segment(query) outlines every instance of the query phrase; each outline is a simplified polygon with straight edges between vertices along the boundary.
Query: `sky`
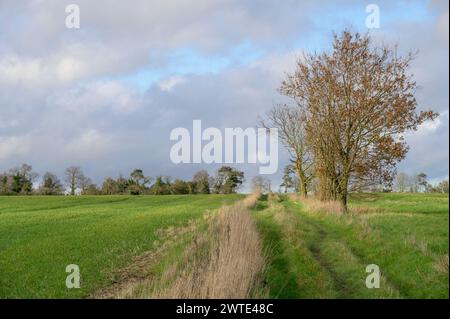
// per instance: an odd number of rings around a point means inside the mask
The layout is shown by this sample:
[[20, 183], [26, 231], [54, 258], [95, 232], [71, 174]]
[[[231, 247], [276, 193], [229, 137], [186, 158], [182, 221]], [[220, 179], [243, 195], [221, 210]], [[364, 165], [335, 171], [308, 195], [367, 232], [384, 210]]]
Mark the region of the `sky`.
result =
[[[288, 101], [277, 92], [283, 78], [294, 69], [296, 60], [302, 52], [319, 52], [329, 50], [333, 34], [348, 28], [355, 31], [370, 32], [375, 42], [398, 46], [399, 54], [419, 51], [410, 71], [418, 83], [417, 97], [419, 110], [431, 109], [441, 114], [433, 123], [425, 123], [416, 132], [406, 135], [410, 150], [406, 158], [399, 166], [399, 170], [411, 174], [426, 172], [431, 182], [448, 179], [449, 113], [449, 24], [448, 1], [355, 1], [195, 0], [150, 1], [146, 0], [69, 0], [0, 0], [0, 172], [27, 162], [42, 176], [47, 170], [62, 177], [65, 167], [77, 165], [97, 184], [109, 176], [127, 175], [135, 168], [141, 168], [149, 176], [155, 177], [159, 175], [188, 179], [198, 170], [205, 169], [212, 173], [221, 165], [214, 164], [173, 164], [169, 156], [173, 142], [169, 140], [171, 130], [178, 127], [192, 128], [192, 120], [201, 119], [203, 127], [230, 128], [257, 127], [258, 119], [276, 104]], [[366, 6], [372, 2], [380, 8], [380, 28], [369, 30], [365, 23], [367, 17]], [[80, 28], [67, 28], [65, 7], [76, 3], [80, 9]], [[276, 189], [289, 157], [280, 145], [279, 171], [269, 177]], [[258, 173], [258, 164], [235, 164], [235, 168], [245, 171], [247, 182]]]

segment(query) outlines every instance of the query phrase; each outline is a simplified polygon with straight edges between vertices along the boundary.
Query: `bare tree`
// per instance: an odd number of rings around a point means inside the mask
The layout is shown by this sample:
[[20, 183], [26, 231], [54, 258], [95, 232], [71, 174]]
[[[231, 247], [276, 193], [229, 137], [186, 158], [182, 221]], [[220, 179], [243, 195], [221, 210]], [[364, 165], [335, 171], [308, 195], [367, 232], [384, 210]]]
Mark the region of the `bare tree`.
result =
[[272, 109], [266, 114], [266, 118], [261, 121], [262, 125], [267, 128], [278, 128], [279, 138], [290, 154], [290, 160], [293, 164], [293, 167], [300, 181], [300, 187], [299, 191], [302, 196], [306, 197], [310, 183], [313, 177], [313, 164], [312, 157], [307, 144], [305, 125], [302, 116], [302, 110], [297, 107], [292, 107], [285, 105], [278, 105]]
[[411, 180], [409, 176], [405, 173], [404, 172], [400, 172], [396, 175], [395, 182], [395, 190], [399, 192], [405, 192], [410, 189], [411, 185]]
[[427, 179], [427, 175], [425, 173], [421, 172], [422, 173], [417, 174], [415, 178], [415, 182], [417, 191], [421, 192], [425, 192], [427, 188], [428, 183]]
[[79, 181], [78, 185], [81, 190], [82, 194], [85, 194], [88, 188], [93, 184], [91, 179], [90, 178], [83, 175], [81, 175]]
[[70, 191], [70, 195], [75, 195], [76, 190], [79, 186], [80, 188], [81, 183], [84, 179], [85, 178], [82, 171], [80, 167], [76, 166], [71, 166], [65, 170], [65, 182]]
[[39, 186], [38, 193], [42, 195], [58, 195], [62, 194], [63, 190], [63, 186], [58, 178], [55, 174], [48, 172], [46, 173], [45, 173], [42, 179], [41, 185]]
[[364, 180], [372, 181], [374, 177], [385, 183], [391, 183], [397, 163], [405, 157], [408, 148], [403, 136], [406, 131], [414, 130], [427, 119], [433, 119], [438, 115], [431, 111], [416, 113], [417, 103], [415, 97], [416, 83], [407, 72], [413, 57], [412, 53], [403, 58], [396, 55], [396, 50], [386, 47], [374, 47], [368, 34], [364, 36], [344, 30], [340, 37], [335, 34], [332, 53], [306, 54], [297, 62], [297, 70], [282, 83], [281, 92], [295, 99], [304, 115], [306, 136], [314, 156], [315, 170], [320, 183], [320, 193], [322, 198], [339, 200], [346, 211], [349, 188], [353, 182]]
[[251, 182], [252, 184], [252, 190], [257, 191], [255, 190], [259, 190], [261, 193], [266, 194], [271, 192], [271, 180], [265, 177], [261, 176], [257, 176], [253, 177]]
[[209, 194], [210, 192], [210, 177], [206, 170], [201, 170], [197, 172], [196, 172], [193, 177], [194, 189], [195, 187], [194, 192], [196, 193], [205, 194]]

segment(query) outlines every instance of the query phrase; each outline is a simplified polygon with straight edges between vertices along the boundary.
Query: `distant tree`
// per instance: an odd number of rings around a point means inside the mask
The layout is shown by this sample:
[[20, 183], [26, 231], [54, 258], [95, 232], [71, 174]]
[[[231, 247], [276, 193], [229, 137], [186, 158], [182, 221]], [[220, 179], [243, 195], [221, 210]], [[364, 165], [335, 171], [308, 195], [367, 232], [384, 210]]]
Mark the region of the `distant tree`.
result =
[[64, 192], [64, 188], [61, 182], [55, 174], [48, 172], [43, 175], [41, 184], [38, 189], [38, 193], [42, 195], [60, 195]]
[[10, 174], [6, 174], [0, 174], [0, 195], [11, 195], [12, 193], [12, 177]]
[[188, 194], [198, 194], [197, 184], [193, 181], [188, 181], [186, 182], [188, 189]]
[[96, 184], [90, 183], [82, 192], [83, 195], [101, 195], [102, 193], [102, 191], [98, 188]]
[[201, 170], [194, 174], [193, 178], [193, 182], [195, 186], [194, 189], [194, 193], [205, 194], [209, 194], [210, 192], [210, 177], [206, 170]]
[[437, 189], [440, 191], [438, 192], [449, 194], [449, 181], [447, 180], [445, 180], [441, 182], [437, 185]]
[[128, 187], [130, 194], [134, 195], [138, 195], [142, 193], [142, 188], [139, 182], [145, 178], [142, 170], [140, 169], [136, 169], [130, 173], [130, 178]]
[[166, 195], [171, 194], [170, 184], [170, 180], [167, 178], [164, 179], [162, 176], [160, 176], [156, 178], [155, 182], [150, 188], [150, 193], [154, 195]]
[[71, 166], [65, 170], [65, 182], [70, 192], [70, 195], [75, 195], [77, 188], [79, 188], [81, 183], [84, 179], [85, 178], [82, 171], [80, 167], [76, 166]]
[[128, 190], [131, 195], [139, 195], [143, 193], [144, 191], [142, 187], [134, 183], [130, 183], [128, 187]]
[[420, 173], [416, 176], [417, 190], [420, 191], [426, 191], [427, 186], [428, 184], [427, 180], [427, 176], [424, 172]]
[[411, 181], [410, 176], [403, 172], [399, 172], [396, 176], [394, 183], [395, 183], [395, 188], [397, 192], [405, 192], [410, 189], [411, 185]]
[[169, 176], [164, 176], [163, 179], [164, 183], [169, 186], [171, 186], [172, 182], [171, 181], [171, 177]]
[[174, 194], [189, 194], [190, 192], [190, 188], [187, 182], [184, 181], [180, 179], [175, 179], [175, 180], [171, 185], [171, 193]]
[[130, 181], [122, 176], [121, 174], [117, 179], [116, 181], [116, 185], [118, 194], [125, 194], [130, 193], [129, 191]]
[[117, 182], [113, 179], [109, 177], [105, 179], [102, 185], [101, 192], [105, 195], [111, 195], [118, 194], [118, 191]]
[[228, 166], [222, 166], [217, 172], [214, 181], [214, 192], [220, 194], [228, 194], [235, 193], [237, 189], [241, 186], [244, 180], [244, 173], [233, 168]]
[[15, 168], [10, 171], [11, 181], [10, 185], [11, 189], [10, 188], [11, 193], [16, 194], [21, 194], [25, 195], [33, 193], [33, 183], [38, 176], [39, 175], [32, 171], [32, 166], [27, 164], [22, 164], [22, 166], [18, 168]]
[[139, 186], [144, 187], [151, 181], [151, 178], [145, 176], [142, 169], [135, 169], [130, 175], [131, 181], [135, 184]]
[[83, 175], [81, 175], [79, 179], [79, 181], [78, 185], [81, 190], [81, 194], [85, 194], [88, 187], [90, 187], [92, 184], [92, 180], [90, 178]]
[[445, 180], [438, 183], [434, 186], [430, 184], [427, 184], [426, 188], [426, 192], [429, 193], [449, 193], [449, 181], [447, 180]]
[[262, 176], [256, 176], [251, 179], [252, 186], [252, 190], [254, 191], [259, 190], [261, 193], [266, 194], [271, 192], [271, 183], [270, 179], [267, 178]]
[[284, 193], [286, 193], [290, 191], [288, 190], [294, 189], [294, 181], [292, 176], [293, 172], [293, 166], [291, 165], [287, 165], [284, 169], [282, 180], [282, 182], [280, 186], [282, 188], [284, 188]]
[[301, 108], [283, 105], [276, 106], [266, 114], [266, 119], [262, 120], [261, 123], [265, 128], [277, 128], [278, 130], [279, 138], [290, 154], [290, 160], [293, 164], [293, 172], [295, 172], [300, 182], [300, 195], [306, 198], [310, 183], [313, 178], [313, 165], [312, 154], [306, 138], [305, 123], [302, 118], [303, 114]]

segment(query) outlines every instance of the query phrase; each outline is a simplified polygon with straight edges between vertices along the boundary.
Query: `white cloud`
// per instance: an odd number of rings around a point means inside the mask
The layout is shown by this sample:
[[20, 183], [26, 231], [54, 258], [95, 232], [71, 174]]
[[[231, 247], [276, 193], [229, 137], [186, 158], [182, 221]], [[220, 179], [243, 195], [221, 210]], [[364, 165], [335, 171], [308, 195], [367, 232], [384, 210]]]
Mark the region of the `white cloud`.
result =
[[0, 159], [5, 159], [10, 158], [14, 156], [25, 154], [29, 151], [31, 146], [31, 142], [29, 136], [13, 136], [11, 137], [0, 137]]
[[67, 90], [62, 90], [50, 95], [47, 101], [47, 105], [56, 109], [63, 109], [80, 115], [81, 116], [90, 114], [100, 110], [111, 111], [119, 113], [129, 113], [135, 111], [143, 106], [143, 98], [141, 93], [136, 89], [122, 84], [116, 81], [95, 81], [82, 84]]
[[161, 81], [158, 85], [158, 86], [162, 92], [163, 91], [170, 92], [175, 86], [186, 81], [185, 77], [181, 76], [172, 76], [168, 78]]
[[439, 17], [437, 25], [439, 35], [440, 35], [442, 40], [446, 42], [448, 45], [449, 39], [449, 13], [448, 11], [444, 13]]
[[436, 130], [444, 125], [444, 122], [449, 120], [449, 114], [448, 109], [447, 111], [441, 112], [438, 117], [434, 120], [432, 121], [430, 120], [423, 123], [418, 130], [419, 134], [420, 133], [428, 134], [436, 131]]
[[64, 152], [67, 156], [73, 160], [97, 160], [109, 154], [113, 149], [113, 144], [110, 138], [107, 136], [94, 129], [90, 129], [90, 130], [83, 132], [67, 143], [64, 147]]
[[0, 82], [4, 85], [18, 85], [22, 83], [30, 83], [31, 85], [36, 84], [39, 80], [43, 81], [42, 74], [43, 76], [44, 72], [41, 61], [37, 58], [22, 60], [15, 56], [10, 56], [8, 57], [3, 57], [0, 61]]
[[89, 40], [84, 43], [80, 42], [66, 43], [62, 43], [60, 48], [51, 51], [44, 55], [31, 56], [24, 54], [11, 53], [0, 55], [0, 83], [8, 87], [16, 87], [20, 89], [28, 89], [33, 91], [42, 90], [53, 90], [56, 88], [66, 87], [83, 80], [91, 80], [99, 76], [116, 75], [125, 70], [132, 69], [139, 60], [133, 60], [133, 57], [122, 52], [115, 51], [101, 44], [91, 43]]
[[[233, 0], [164, 1], [136, 0], [131, 3], [120, 0], [98, 1], [78, 0], [81, 10], [81, 29], [69, 30], [64, 27], [65, 7], [71, 0], [26, 1], [0, 0], [0, 145], [1, 168], [26, 160], [46, 171], [73, 164], [78, 160], [89, 168], [95, 178], [105, 173], [104, 157], [108, 157], [108, 173], [128, 170], [139, 164], [151, 174], [170, 173], [172, 168], [167, 162], [169, 145], [168, 131], [197, 117], [210, 127], [256, 126], [257, 117], [282, 99], [276, 91], [284, 74], [292, 69], [301, 46], [308, 50], [319, 49], [331, 39], [332, 27], [341, 23], [339, 14], [327, 15], [330, 9], [356, 12], [361, 6], [361, 18], [355, 12], [354, 23], [366, 18], [365, 7], [356, 1], [345, 1], [336, 6], [329, 3], [288, 0], [282, 2], [263, 0], [258, 2]], [[435, 17], [432, 23], [412, 17], [411, 21], [403, 19], [381, 29], [381, 38], [389, 43], [397, 41], [403, 50], [421, 49], [413, 71], [420, 88], [417, 93], [419, 106], [439, 111], [448, 109], [448, 6], [429, 9]], [[214, 74], [197, 74], [175, 75], [164, 79], [144, 92], [120, 80], [135, 75], [144, 69], [160, 71], [164, 74], [177, 74], [177, 70], [170, 69], [172, 54], [187, 48], [199, 53], [207, 64], [210, 57], [229, 58], [228, 53], [245, 41], [262, 54], [250, 62], [238, 55], [231, 63]], [[448, 111], [435, 122], [422, 125], [408, 140], [411, 146], [407, 161], [403, 162], [405, 170], [427, 170], [430, 176], [448, 175], [448, 170], [442, 163], [448, 163]], [[199, 167], [177, 167], [176, 172], [186, 177]], [[382, 0], [383, 10], [398, 10], [398, 5]], [[312, 16], [316, 19], [322, 15], [328, 19], [318, 26], [311, 22]], [[182, 56], [175, 63], [182, 68], [186, 62]]]

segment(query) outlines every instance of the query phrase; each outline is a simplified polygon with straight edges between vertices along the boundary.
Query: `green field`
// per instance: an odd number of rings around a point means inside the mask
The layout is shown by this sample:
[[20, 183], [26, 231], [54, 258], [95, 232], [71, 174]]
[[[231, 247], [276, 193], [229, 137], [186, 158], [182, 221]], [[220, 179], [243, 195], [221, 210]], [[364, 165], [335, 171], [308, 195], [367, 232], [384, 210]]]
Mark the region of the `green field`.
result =
[[[352, 214], [344, 215], [309, 212], [301, 201], [282, 196], [277, 199], [261, 198], [252, 212], [263, 241], [266, 265], [261, 283], [261, 296], [275, 298], [449, 298], [448, 278], [449, 223], [448, 196], [436, 194], [353, 194], [350, 200]], [[230, 204], [244, 197], [241, 195], [168, 195], [162, 196], [53, 196], [0, 197], [0, 298], [85, 298], [114, 282], [117, 271], [132, 263], [135, 257], [156, 249], [156, 243], [166, 240], [172, 235], [162, 236], [161, 230], [185, 226], [224, 204]], [[81, 289], [67, 289], [65, 285], [66, 274], [65, 269], [68, 264], [78, 264], [81, 272]], [[370, 264], [379, 265], [382, 275], [380, 289], [369, 289], [365, 286], [366, 266]], [[157, 265], [151, 265], [159, 275], [172, 261], [166, 258]], [[182, 255], [185, 245], [181, 244], [167, 253]]]
[[[132, 258], [152, 248], [154, 243], [159, 238], [158, 230], [172, 226], [176, 227], [186, 224], [189, 220], [201, 217], [209, 209], [215, 209], [224, 204], [229, 204], [243, 196], [237, 195], [217, 195], [173, 196], [98, 196], [88, 197], [50, 196], [0, 197], [0, 298], [73, 298], [86, 297], [98, 288], [111, 282], [114, 272], [129, 263]], [[66, 275], [65, 269], [68, 264], [77, 264], [81, 268], [81, 289], [67, 289], [65, 285]]]
[[[260, 202], [255, 211], [255, 215], [269, 255], [269, 264], [266, 270], [265, 279], [269, 287], [270, 297], [279, 298], [448, 298], [449, 294], [448, 278], [449, 218], [448, 195], [426, 194], [356, 194], [351, 197], [350, 207], [365, 207], [359, 214], [341, 216], [324, 213], [308, 213], [300, 202], [285, 199], [275, 203]], [[366, 273], [365, 269], [368, 264], [378, 264], [382, 275], [380, 289], [368, 289], [365, 284]]]

